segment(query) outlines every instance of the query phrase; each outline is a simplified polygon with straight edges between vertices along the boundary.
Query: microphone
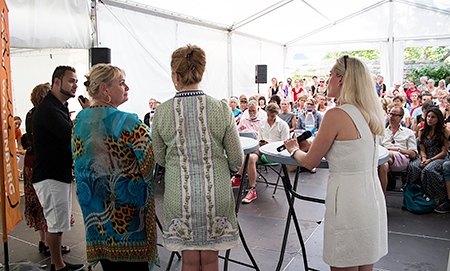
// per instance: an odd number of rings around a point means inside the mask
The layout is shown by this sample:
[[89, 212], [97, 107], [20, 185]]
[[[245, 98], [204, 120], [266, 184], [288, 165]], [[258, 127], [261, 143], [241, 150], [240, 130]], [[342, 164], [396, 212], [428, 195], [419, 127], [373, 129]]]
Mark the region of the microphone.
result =
[[[312, 135], [311, 131], [308, 130], [304, 132], [299, 136], [297, 138], [298, 143], [300, 143], [300, 142], [305, 140], [311, 137]], [[277, 146], [277, 151], [280, 152], [286, 149], [285, 145], [284, 144], [282, 145], [278, 147]]]

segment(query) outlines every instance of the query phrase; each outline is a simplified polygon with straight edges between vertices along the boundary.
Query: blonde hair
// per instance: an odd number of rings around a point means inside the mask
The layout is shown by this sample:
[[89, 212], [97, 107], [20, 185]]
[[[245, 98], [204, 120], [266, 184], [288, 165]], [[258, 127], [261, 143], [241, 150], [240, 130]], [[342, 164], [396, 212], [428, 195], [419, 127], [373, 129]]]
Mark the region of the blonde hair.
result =
[[112, 82], [118, 78], [122, 74], [125, 78], [125, 72], [118, 67], [114, 66], [110, 64], [105, 64], [101, 63], [95, 65], [90, 69], [89, 74], [85, 75], [87, 81], [83, 84], [85, 85], [90, 96], [94, 98], [98, 96], [99, 92], [99, 88], [101, 84], [103, 84], [108, 87], [111, 86]]
[[373, 78], [366, 65], [359, 58], [348, 56], [344, 56], [339, 58], [333, 68], [333, 69], [338, 76], [344, 75], [344, 80], [339, 98], [342, 104], [347, 103], [355, 106], [361, 112], [369, 127], [372, 133], [378, 135], [384, 135], [384, 121], [382, 108], [379, 101], [374, 83]]

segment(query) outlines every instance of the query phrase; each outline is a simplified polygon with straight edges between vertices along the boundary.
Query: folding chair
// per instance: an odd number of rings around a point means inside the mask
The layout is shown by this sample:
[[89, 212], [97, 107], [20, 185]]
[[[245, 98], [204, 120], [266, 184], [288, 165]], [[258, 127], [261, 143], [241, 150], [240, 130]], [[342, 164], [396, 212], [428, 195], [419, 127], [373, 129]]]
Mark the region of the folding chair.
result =
[[[276, 186], [275, 187], [272, 197], [274, 197], [278, 184], [280, 178], [280, 174], [279, 171], [281, 168], [279, 163], [267, 162], [269, 163], [264, 163], [258, 160], [257, 165], [256, 163], [257, 169], [258, 179], [263, 179], [266, 185], [267, 186], [272, 185]], [[278, 175], [277, 182], [275, 183], [270, 183], [262, 173], [263, 169], [267, 175], [268, 172], [268, 167]], [[257, 138], [255, 133], [253, 132], [241, 132], [240, 131], [239, 136], [252, 138], [256, 140]]]

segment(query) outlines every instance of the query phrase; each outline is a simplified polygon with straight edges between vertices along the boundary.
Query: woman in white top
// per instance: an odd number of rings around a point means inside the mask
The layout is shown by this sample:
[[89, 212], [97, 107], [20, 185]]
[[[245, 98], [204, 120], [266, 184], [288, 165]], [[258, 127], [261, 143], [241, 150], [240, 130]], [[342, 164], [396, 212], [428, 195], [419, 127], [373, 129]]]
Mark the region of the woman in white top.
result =
[[339, 98], [341, 106], [330, 109], [325, 115], [320, 129], [307, 152], [300, 150], [296, 139], [285, 140], [285, 145], [293, 158], [297, 160], [300, 164], [309, 169], [318, 166], [325, 155], [329, 165], [329, 175], [325, 205], [324, 239], [323, 260], [330, 265], [332, 271], [343, 270], [373, 271], [373, 264], [387, 253], [387, 220], [385, 200], [377, 173], [378, 159], [377, 135], [384, 135], [384, 127], [383, 114], [372, 77], [366, 65], [360, 59], [346, 55], [339, 58], [331, 70], [328, 82], [328, 96]]

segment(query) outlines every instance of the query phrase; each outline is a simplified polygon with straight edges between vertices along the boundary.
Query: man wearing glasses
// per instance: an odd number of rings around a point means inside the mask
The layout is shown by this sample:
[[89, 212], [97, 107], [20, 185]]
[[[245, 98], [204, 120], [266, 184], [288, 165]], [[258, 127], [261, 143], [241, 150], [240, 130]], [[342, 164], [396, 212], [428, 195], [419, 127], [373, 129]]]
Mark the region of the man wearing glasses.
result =
[[379, 138], [379, 144], [388, 149], [390, 159], [384, 164], [379, 166], [378, 171], [379, 178], [382, 186], [383, 192], [386, 194], [388, 183], [388, 172], [401, 172], [407, 169], [409, 164], [410, 160], [414, 160], [417, 156], [417, 148], [416, 139], [412, 130], [401, 125], [400, 123], [404, 115], [403, 107], [395, 106], [390, 110], [388, 119], [389, 125], [385, 130], [385, 136]]

